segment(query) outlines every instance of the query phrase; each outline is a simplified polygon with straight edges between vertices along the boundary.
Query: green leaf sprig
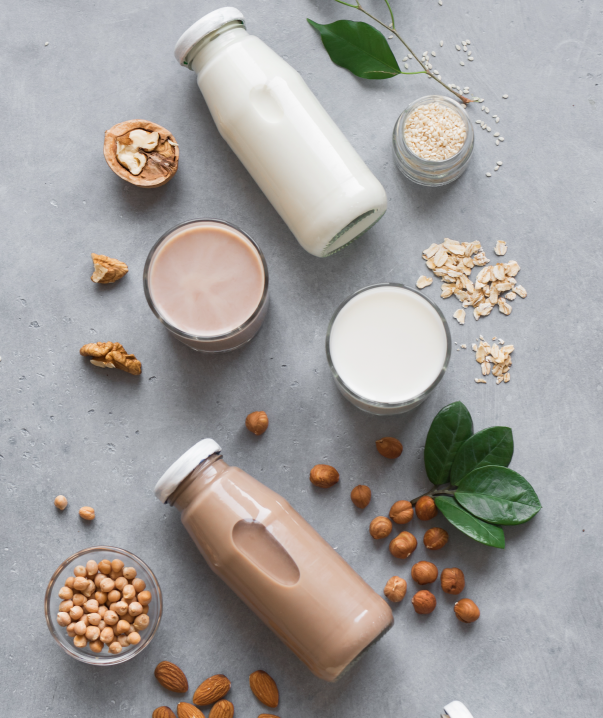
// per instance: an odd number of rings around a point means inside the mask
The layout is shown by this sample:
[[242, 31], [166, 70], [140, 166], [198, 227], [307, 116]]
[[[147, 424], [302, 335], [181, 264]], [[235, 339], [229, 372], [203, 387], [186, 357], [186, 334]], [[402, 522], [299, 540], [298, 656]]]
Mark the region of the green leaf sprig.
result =
[[350, 71], [357, 76], [366, 79], [385, 79], [401, 74], [426, 74], [436, 81], [465, 104], [475, 101], [455, 91], [428, 69], [396, 30], [394, 16], [389, 0], [385, 0], [391, 19], [391, 24], [387, 25], [362, 7], [359, 1], [353, 4], [340, 0], [336, 0], [338, 3], [358, 10], [398, 38], [423, 69], [417, 72], [403, 72], [399, 66], [385, 36], [378, 30], [368, 23], [340, 20], [324, 26], [308, 18], [308, 22], [320, 35], [325, 49], [334, 63]]
[[[478, 542], [498, 548], [505, 548], [505, 538], [501, 526], [522, 524], [531, 519], [542, 507], [534, 489], [524, 477], [509, 468], [514, 448], [512, 432], [508, 427], [491, 427], [473, 434], [473, 423], [469, 412], [462, 402], [455, 402], [443, 408], [433, 420], [425, 443], [424, 460], [428, 477], [435, 487], [424, 495], [433, 497], [437, 507], [445, 518], [458, 529]], [[414, 506], [421, 496], [411, 501]]]

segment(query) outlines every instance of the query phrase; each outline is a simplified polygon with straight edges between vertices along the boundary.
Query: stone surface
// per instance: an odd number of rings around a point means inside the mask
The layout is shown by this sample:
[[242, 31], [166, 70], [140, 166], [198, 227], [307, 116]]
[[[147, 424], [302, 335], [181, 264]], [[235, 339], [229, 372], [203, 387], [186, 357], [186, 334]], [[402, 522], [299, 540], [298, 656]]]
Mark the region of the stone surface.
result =
[[[417, 187], [402, 179], [392, 160], [390, 135], [396, 118], [409, 102], [438, 88], [422, 75], [363, 82], [332, 64], [305, 18], [326, 22], [360, 14], [333, 2], [240, 2], [250, 29], [295, 66], [388, 190], [390, 208], [384, 219], [359, 242], [329, 260], [318, 260], [302, 250], [216, 130], [191, 73], [178, 66], [171, 53], [179, 33], [216, 3], [142, 1], [64, 2], [7, 2], [0, 10], [3, 78], [2, 275], [0, 506], [2, 605], [1, 715], [10, 716], [150, 716], [156, 706], [178, 702], [153, 679], [154, 665], [166, 658], [184, 668], [192, 688], [215, 671], [229, 675], [237, 717], [253, 718], [263, 711], [248, 690], [247, 675], [259, 667], [273, 674], [282, 693], [279, 714], [285, 717], [436, 716], [453, 697], [465, 702], [476, 718], [596, 715], [602, 703], [601, 519], [602, 403], [600, 279], [601, 253], [601, 15], [594, 2], [423, 2], [394, 4], [400, 28], [417, 52], [436, 49], [434, 64], [444, 78], [483, 96], [506, 141], [496, 149], [492, 134], [476, 129], [476, 150], [468, 171], [457, 183], [440, 190]], [[220, 441], [226, 457], [284, 495], [379, 592], [393, 573], [409, 580], [409, 595], [395, 610], [395, 628], [337, 685], [316, 680], [207, 567], [182, 527], [176, 510], [159, 504], [151, 493], [157, 478], [179, 454], [205, 435]], [[529, 297], [515, 300], [511, 317], [498, 314], [460, 326], [451, 318], [459, 304], [439, 299], [438, 282], [425, 290], [447, 315], [455, 344], [498, 335], [516, 346], [511, 384], [479, 386], [472, 351], [453, 351], [448, 375], [426, 403], [407, 416], [378, 418], [357, 411], [338, 394], [326, 363], [323, 338], [333, 309], [350, 293], [373, 282], [398, 281], [412, 285], [425, 270], [419, 252], [444, 237], [482, 241], [490, 257], [497, 239], [506, 240]], [[483, 615], [475, 625], [462, 625], [453, 617], [453, 598], [436, 589], [438, 608], [428, 617], [412, 612], [410, 562], [398, 562], [367, 534], [369, 519], [427, 487], [421, 451], [430, 421], [443, 405], [459, 398], [468, 404], [477, 426], [511, 425], [517, 446], [512, 466], [531, 480], [545, 507], [531, 523], [507, 530], [504, 552], [478, 545], [456, 531], [435, 559], [419, 548], [413, 557], [464, 569], [467, 595], [478, 603]], [[142, 272], [148, 249], [167, 228], [193, 216], [229, 219], [258, 239], [271, 271], [271, 309], [261, 334], [242, 351], [215, 357], [196, 354], [170, 337], [148, 309], [142, 289]], [[78, 549], [106, 542], [138, 553], [155, 571], [164, 590], [165, 610], [159, 633], [142, 656], [119, 667], [96, 669], [72, 660], [54, 644], [44, 623], [43, 600], [48, 580], [59, 562]], [[102, 153], [103, 130], [137, 116], [169, 127], [181, 145], [181, 163], [176, 179], [160, 190], [142, 190], [124, 183], [107, 168]], [[142, 377], [95, 369], [77, 353], [82, 343], [119, 340], [143, 361]], [[115, 287], [91, 284], [91, 251], [127, 261], [129, 275]], [[318, 461], [337, 466], [342, 482], [326, 493], [309, 485], [308, 471]], [[401, 438], [405, 453], [393, 463], [377, 454], [373, 441], [385, 434]], [[264, 437], [254, 437], [243, 428], [245, 415], [255, 409], [267, 410], [271, 424]], [[370, 484], [375, 498], [363, 513], [354, 508], [348, 493], [357, 482]], [[468, 37], [476, 60], [462, 68], [453, 45]], [[76, 516], [80, 505], [94, 506], [98, 518], [89, 525]], [[52, 499], [61, 492], [71, 501], [65, 513], [56, 512]], [[424, 525], [409, 525], [421, 540]], [[486, 114], [471, 106], [473, 120]]]

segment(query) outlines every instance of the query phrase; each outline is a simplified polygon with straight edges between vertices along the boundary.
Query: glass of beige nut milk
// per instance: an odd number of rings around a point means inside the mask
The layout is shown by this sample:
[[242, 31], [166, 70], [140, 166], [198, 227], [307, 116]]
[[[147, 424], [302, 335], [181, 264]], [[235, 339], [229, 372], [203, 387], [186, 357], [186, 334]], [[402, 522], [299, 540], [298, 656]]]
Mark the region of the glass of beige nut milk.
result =
[[217, 443], [211, 439], [204, 439], [187, 451], [164, 474], [155, 487], [155, 495], [163, 502], [175, 506], [181, 513], [182, 523], [211, 568], [241, 599], [293, 652], [317, 677], [334, 682], [373, 644], [393, 626], [393, 615], [388, 605], [304, 519], [280, 496], [241, 469], [227, 464]]

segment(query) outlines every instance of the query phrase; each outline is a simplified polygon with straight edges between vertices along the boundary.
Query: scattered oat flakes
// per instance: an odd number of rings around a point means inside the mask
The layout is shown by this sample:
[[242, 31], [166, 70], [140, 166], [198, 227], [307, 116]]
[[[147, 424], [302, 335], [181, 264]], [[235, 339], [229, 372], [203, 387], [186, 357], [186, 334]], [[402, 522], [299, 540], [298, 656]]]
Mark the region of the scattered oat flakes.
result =
[[485, 379], [475, 378], [475, 382], [478, 383], [487, 384], [487, 381]]
[[502, 256], [506, 254], [507, 250], [507, 246], [505, 241], [501, 240], [498, 240], [495, 247], [494, 251], [498, 256]]
[[479, 346], [474, 345], [476, 353], [476, 360], [481, 366], [481, 370], [482, 376], [494, 375], [497, 379], [496, 383], [499, 384], [504, 381], [506, 384], [510, 379], [510, 368], [513, 362], [511, 356], [514, 350], [514, 345], [508, 345], [500, 346], [496, 344], [489, 345], [482, 337]]
[[426, 287], [431, 285], [433, 281], [433, 278], [427, 277], [423, 275], [421, 276], [420, 276], [416, 283], [417, 288], [422, 289]]
[[462, 344], [460, 345], [461, 349], [466, 349], [467, 347], [467, 345], [466, 344]]
[[457, 320], [459, 324], [463, 325], [465, 322], [465, 318], [466, 314], [464, 309], [461, 308], [454, 312], [453, 317]]
[[512, 291], [510, 291], [505, 295], [505, 299], [510, 301], [514, 300], [517, 296], [517, 293]]
[[523, 286], [521, 285], [516, 285], [514, 289], [514, 292], [520, 296], [522, 298], [526, 298], [527, 296], [527, 292]]

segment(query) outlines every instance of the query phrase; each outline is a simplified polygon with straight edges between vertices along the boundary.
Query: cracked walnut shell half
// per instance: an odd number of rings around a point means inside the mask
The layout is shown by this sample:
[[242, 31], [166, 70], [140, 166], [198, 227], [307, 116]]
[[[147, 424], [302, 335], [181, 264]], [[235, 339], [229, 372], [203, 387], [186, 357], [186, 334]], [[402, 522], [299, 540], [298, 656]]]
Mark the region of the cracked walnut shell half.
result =
[[118, 176], [130, 183], [141, 187], [152, 188], [161, 186], [170, 181], [178, 169], [179, 147], [173, 135], [166, 129], [155, 123], [139, 119], [117, 123], [105, 132], [104, 147], [104, 155], [108, 165]]
[[124, 348], [120, 343], [106, 342], [98, 342], [84, 345], [80, 350], [80, 355], [85, 356], [92, 357], [90, 361], [95, 366], [111, 369], [116, 368], [134, 375], [140, 375], [142, 370], [140, 361], [132, 354], [128, 354]]

